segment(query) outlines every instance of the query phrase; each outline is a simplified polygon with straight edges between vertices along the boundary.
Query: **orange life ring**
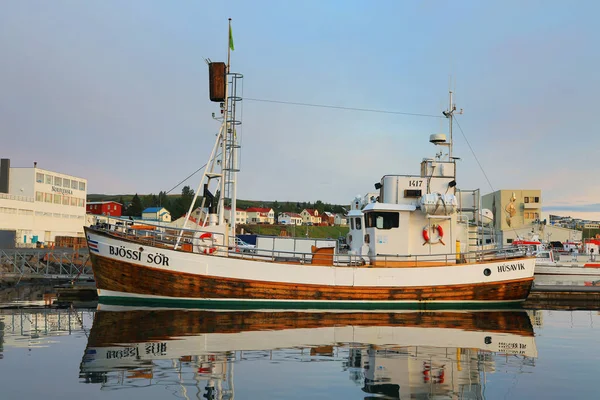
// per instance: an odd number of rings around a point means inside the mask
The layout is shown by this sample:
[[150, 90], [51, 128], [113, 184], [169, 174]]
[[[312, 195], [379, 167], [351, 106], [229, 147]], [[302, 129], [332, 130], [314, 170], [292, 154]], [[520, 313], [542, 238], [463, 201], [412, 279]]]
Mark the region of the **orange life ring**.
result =
[[428, 243], [430, 240], [428, 227], [427, 226], [423, 228], [422, 234], [423, 238], [425, 241], [425, 243]]
[[210, 238], [211, 239], [211, 243], [210, 247], [206, 247], [203, 251], [204, 254], [212, 254], [217, 250], [215, 246], [214, 245], [214, 238], [212, 234], [212, 233], [207, 232], [200, 235], [200, 238], [202, 242], [206, 242], [205, 238], [206, 239]]
[[423, 228], [422, 235], [425, 242], [422, 244], [424, 245], [428, 243], [433, 244], [441, 243], [441, 244], [445, 245], [444, 241], [442, 240], [444, 235], [444, 233], [443, 229], [441, 225], [433, 225], [432, 227], [437, 230], [438, 236], [438, 240], [435, 242], [431, 242], [431, 239], [429, 233], [429, 227], [428, 225]]

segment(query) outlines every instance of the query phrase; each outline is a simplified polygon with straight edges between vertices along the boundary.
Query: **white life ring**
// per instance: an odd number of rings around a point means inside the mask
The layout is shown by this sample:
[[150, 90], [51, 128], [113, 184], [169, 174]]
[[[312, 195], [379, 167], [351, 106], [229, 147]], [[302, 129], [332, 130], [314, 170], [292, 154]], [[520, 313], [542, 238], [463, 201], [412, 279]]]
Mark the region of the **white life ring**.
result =
[[204, 254], [211, 254], [215, 253], [217, 249], [215, 246], [215, 241], [213, 236], [211, 232], [207, 232], [200, 235], [200, 239], [203, 243], [207, 243], [210, 238], [210, 244], [205, 245], [203, 251]]
[[[443, 240], [444, 233], [443, 229], [441, 225], [426, 225], [423, 229], [422, 234], [424, 241], [423, 245], [428, 244], [426, 243], [432, 244], [436, 244], [441, 243], [442, 245], [446, 245], [445, 244]], [[430, 229], [434, 230], [437, 234], [437, 240], [433, 241], [430, 235]]]

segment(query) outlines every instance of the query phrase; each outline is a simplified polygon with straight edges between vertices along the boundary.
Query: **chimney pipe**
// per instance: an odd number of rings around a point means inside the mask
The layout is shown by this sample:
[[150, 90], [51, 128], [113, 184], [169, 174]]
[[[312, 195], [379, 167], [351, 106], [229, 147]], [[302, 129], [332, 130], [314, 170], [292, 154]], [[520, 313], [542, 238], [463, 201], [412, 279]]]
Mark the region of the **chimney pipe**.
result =
[[8, 194], [9, 192], [10, 166], [10, 159], [1, 159], [0, 162], [0, 193], [3, 193]]

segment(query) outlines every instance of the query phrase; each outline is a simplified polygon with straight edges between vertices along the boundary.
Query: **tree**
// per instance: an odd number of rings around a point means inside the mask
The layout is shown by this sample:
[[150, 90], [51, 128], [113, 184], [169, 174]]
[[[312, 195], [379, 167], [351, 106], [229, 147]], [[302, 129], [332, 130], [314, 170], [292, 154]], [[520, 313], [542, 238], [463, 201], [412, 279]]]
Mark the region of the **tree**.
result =
[[136, 216], [141, 217], [142, 212], [143, 210], [143, 206], [140, 198], [137, 193], [133, 197], [131, 206], [127, 209], [127, 215], [132, 216]]
[[158, 197], [158, 206], [164, 207], [168, 209], [169, 209], [170, 204], [170, 200], [165, 191], [160, 191]]
[[314, 205], [314, 207], [321, 215], [325, 210], [325, 206], [323, 202], [319, 200], [317, 200]]
[[174, 203], [173, 207], [173, 211], [172, 215], [178, 218], [186, 214], [189, 209], [194, 197], [194, 191], [188, 186], [184, 186], [182, 190], [181, 197], [177, 198]]

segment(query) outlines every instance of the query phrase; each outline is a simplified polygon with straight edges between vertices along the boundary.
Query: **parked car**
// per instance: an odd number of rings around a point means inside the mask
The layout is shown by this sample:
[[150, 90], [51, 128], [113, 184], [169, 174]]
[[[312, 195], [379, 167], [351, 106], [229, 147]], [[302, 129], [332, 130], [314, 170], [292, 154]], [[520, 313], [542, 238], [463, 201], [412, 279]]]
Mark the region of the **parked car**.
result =
[[245, 253], [255, 253], [256, 251], [256, 245], [249, 244], [245, 242], [237, 237], [233, 237], [229, 240], [235, 242], [235, 246], [231, 246], [230, 249], [232, 252], [234, 249], [237, 251]]

